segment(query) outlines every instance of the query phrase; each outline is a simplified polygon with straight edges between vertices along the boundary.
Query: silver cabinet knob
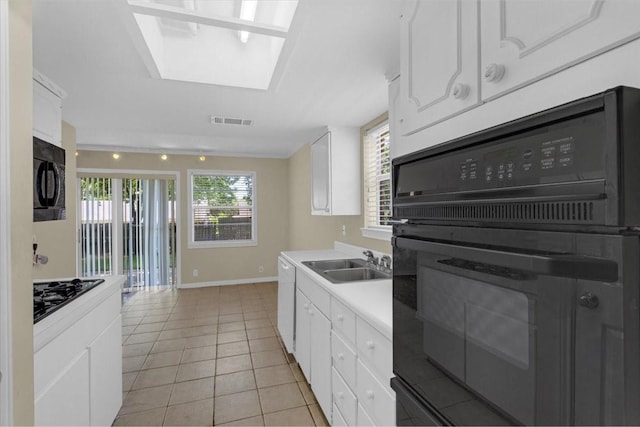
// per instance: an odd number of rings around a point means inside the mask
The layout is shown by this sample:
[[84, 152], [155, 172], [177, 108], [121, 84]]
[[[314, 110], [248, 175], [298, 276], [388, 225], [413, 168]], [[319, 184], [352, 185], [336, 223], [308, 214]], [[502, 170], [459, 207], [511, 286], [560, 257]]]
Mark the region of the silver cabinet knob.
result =
[[499, 82], [503, 77], [505, 73], [505, 67], [500, 64], [491, 63], [493, 64], [489, 64], [485, 70], [484, 77], [485, 81], [495, 83]]
[[465, 99], [469, 95], [470, 89], [468, 85], [460, 83], [458, 83], [453, 87], [452, 91], [452, 95], [455, 99], [459, 99], [461, 100]]

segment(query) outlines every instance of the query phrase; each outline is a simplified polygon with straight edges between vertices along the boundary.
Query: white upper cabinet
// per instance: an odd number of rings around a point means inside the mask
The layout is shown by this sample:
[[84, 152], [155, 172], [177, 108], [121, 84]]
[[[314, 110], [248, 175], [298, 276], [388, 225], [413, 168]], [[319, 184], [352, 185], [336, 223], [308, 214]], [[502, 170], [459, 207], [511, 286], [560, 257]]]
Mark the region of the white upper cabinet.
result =
[[[537, 82], [640, 37], [640, 0], [405, 0], [399, 24], [400, 38], [400, 94], [393, 98], [395, 88], [390, 88], [390, 111], [394, 111], [395, 145], [401, 145], [410, 140], [415, 141], [420, 131], [468, 111], [480, 107], [501, 96]], [[426, 137], [418, 145], [428, 146], [445, 141], [439, 137], [436, 141]], [[405, 151], [401, 147], [395, 146], [394, 154]], [[617, 70], [611, 70], [608, 74], [615, 74]], [[538, 96], [545, 97], [544, 90]]]
[[481, 49], [482, 71], [482, 98], [488, 100], [548, 76], [640, 36], [640, 0], [586, 0], [574, 1], [506, 0], [483, 0], [481, 5], [482, 43]]
[[62, 99], [66, 96], [65, 92], [43, 75], [35, 70], [33, 70], [33, 134], [38, 138], [58, 146], [62, 145], [61, 139], [62, 103]]
[[359, 130], [355, 128], [330, 128], [317, 140], [311, 144], [311, 210], [313, 215], [360, 215], [361, 207], [360, 136]]
[[409, 135], [467, 109], [472, 108], [480, 102], [479, 86], [478, 35], [478, 2], [474, 0], [440, 0], [426, 1], [412, 0], [405, 3], [400, 23], [401, 39], [400, 98], [396, 107], [398, 132], [402, 135]]
[[317, 214], [330, 214], [330, 188], [331, 184], [330, 157], [330, 135], [328, 132], [312, 144], [311, 148], [312, 170], [312, 213]]

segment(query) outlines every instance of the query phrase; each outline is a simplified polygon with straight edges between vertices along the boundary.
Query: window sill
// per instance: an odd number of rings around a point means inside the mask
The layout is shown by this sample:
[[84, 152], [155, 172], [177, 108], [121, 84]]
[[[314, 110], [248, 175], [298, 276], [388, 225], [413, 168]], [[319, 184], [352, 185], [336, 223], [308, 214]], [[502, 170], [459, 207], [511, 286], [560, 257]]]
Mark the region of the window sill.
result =
[[389, 242], [391, 241], [392, 231], [391, 227], [371, 227], [367, 228], [361, 228], [362, 236], [365, 237], [379, 240], [383, 240]]
[[257, 246], [257, 240], [240, 240], [236, 241], [208, 241], [188, 242], [188, 249], [205, 249], [209, 248], [232, 247], [244, 247]]

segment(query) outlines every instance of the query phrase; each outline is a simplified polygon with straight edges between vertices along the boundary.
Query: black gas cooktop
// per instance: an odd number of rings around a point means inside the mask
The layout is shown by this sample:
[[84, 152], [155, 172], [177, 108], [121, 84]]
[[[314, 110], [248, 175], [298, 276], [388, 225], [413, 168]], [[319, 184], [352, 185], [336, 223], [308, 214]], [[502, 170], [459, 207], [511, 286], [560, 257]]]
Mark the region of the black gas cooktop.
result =
[[79, 279], [75, 279], [66, 281], [54, 281], [50, 282], [34, 283], [33, 293], [34, 307], [34, 324], [47, 316], [65, 305], [74, 299], [104, 282], [104, 279]]

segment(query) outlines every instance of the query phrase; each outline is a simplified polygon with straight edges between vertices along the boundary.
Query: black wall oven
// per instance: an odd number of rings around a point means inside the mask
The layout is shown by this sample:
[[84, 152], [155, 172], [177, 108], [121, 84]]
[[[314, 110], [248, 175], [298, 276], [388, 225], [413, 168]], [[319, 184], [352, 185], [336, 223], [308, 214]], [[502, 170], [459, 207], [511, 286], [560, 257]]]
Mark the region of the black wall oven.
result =
[[66, 212], [65, 201], [66, 197], [65, 180], [65, 150], [59, 147], [33, 136], [33, 182], [34, 186], [33, 197], [33, 221], [40, 221], [61, 220], [66, 219]]
[[640, 169], [640, 89], [619, 88], [394, 160], [394, 202], [393, 357], [398, 425], [639, 425], [640, 417]]

